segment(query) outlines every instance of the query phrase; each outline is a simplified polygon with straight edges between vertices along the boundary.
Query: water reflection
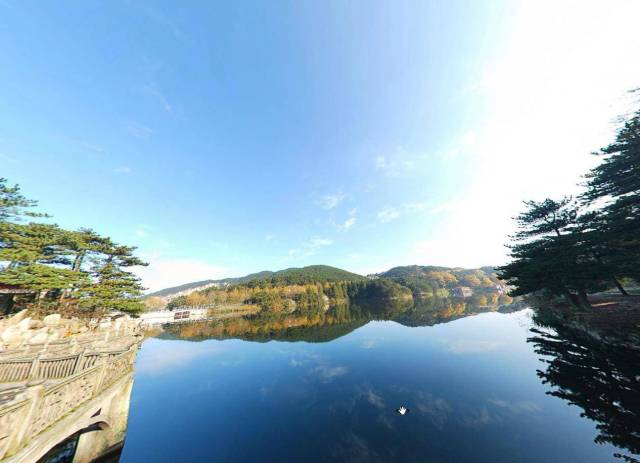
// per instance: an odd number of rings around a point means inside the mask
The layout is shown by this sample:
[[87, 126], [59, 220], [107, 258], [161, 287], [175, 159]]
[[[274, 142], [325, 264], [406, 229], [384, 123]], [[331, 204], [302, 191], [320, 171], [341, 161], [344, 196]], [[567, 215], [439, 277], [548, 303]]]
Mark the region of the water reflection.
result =
[[[534, 336], [527, 340], [534, 344], [536, 353], [543, 356], [542, 360], [546, 365], [545, 369], [538, 370], [538, 375], [544, 383], [554, 388], [547, 393], [579, 407], [583, 410], [581, 415], [595, 421], [598, 434], [595, 438], [596, 443], [611, 443], [636, 455], [640, 455], [640, 352], [624, 347], [607, 345], [584, 336], [580, 336], [547, 318], [537, 317], [536, 320], [540, 329], [533, 329]], [[620, 458], [632, 462], [640, 461], [628, 455], [616, 454]]]
[[[598, 462], [611, 460], [613, 454], [625, 448], [629, 462], [638, 451], [638, 408], [633, 370], [638, 358], [586, 346], [559, 330], [534, 325], [531, 311], [486, 300], [431, 298], [411, 304], [401, 300], [384, 303], [378, 301], [284, 313], [265, 313], [206, 323], [166, 326], [160, 337], [147, 341], [139, 357], [129, 431], [122, 461], [300, 461], [313, 462], [342, 461], [537, 462], [560, 461]], [[576, 413], [565, 401], [578, 404], [597, 425]], [[394, 412], [400, 404], [412, 410], [406, 417]]]
[[159, 337], [165, 339], [190, 339], [194, 340], [235, 338], [256, 341], [287, 341], [328, 342], [346, 335], [371, 321], [378, 320], [391, 320], [409, 327], [430, 326], [481, 313], [498, 311], [506, 313], [523, 308], [521, 304], [506, 304], [496, 296], [488, 299], [485, 295], [475, 298], [427, 298], [414, 301], [405, 299], [389, 300], [375, 299], [356, 303], [331, 306], [326, 310], [322, 307], [310, 308], [289, 313], [264, 312], [232, 318], [227, 318], [215, 321], [164, 326], [164, 332]]

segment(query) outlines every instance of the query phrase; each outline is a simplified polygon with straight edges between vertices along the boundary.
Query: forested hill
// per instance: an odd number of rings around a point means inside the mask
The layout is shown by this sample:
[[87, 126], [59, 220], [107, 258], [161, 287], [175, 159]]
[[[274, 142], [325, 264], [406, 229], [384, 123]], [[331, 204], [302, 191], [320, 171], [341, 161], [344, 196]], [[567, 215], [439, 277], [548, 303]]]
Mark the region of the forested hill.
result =
[[425, 294], [444, 295], [457, 287], [469, 287], [475, 292], [494, 292], [499, 288], [504, 289], [504, 283], [499, 280], [494, 268], [489, 266], [476, 269], [454, 268], [449, 267], [413, 265], [409, 266], [395, 267], [387, 271], [375, 275], [376, 277], [387, 278], [409, 288], [415, 293]]
[[265, 277], [259, 278], [255, 278], [248, 282], [243, 282], [249, 286], [267, 283], [276, 286], [301, 284], [343, 282], [348, 281], [365, 281], [366, 277], [337, 268], [325, 265], [314, 265], [300, 268], [290, 268], [275, 272]]
[[146, 295], [146, 298], [154, 297], [169, 298], [176, 295], [187, 294], [193, 291], [209, 286], [248, 285], [253, 286], [267, 284], [278, 286], [282, 285], [318, 283], [345, 281], [361, 281], [365, 279], [363, 276], [330, 266], [322, 265], [313, 265], [300, 268], [289, 268], [275, 272], [271, 271], [263, 271], [246, 275], [241, 277], [229, 278], [214, 280], [204, 280], [163, 289]]

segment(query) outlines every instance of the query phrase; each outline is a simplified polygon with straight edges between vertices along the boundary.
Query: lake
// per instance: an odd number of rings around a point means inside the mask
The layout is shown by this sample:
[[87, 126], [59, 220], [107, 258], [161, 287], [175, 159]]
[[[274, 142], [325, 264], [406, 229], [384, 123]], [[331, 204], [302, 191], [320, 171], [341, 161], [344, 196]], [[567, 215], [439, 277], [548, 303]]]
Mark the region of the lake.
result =
[[[368, 310], [342, 308], [342, 315], [307, 316], [304, 324], [291, 319], [224, 321], [197, 325], [173, 325], [159, 336], [145, 341], [137, 359], [127, 435], [120, 462], [192, 462], [271, 462], [293, 461], [318, 462], [595, 462], [620, 461], [613, 454], [633, 455], [638, 449], [638, 358], [626, 352], [616, 354], [596, 349], [537, 325], [529, 308], [502, 314], [494, 308], [473, 308], [461, 303], [444, 302], [436, 306]], [[395, 411], [402, 405], [410, 410], [403, 416]]]

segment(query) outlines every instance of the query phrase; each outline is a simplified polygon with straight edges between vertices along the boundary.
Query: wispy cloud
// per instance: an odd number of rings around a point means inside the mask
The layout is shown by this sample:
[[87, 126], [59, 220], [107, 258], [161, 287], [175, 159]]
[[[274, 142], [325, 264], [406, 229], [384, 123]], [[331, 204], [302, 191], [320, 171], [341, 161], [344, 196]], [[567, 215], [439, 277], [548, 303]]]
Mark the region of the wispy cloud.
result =
[[426, 204], [421, 202], [417, 202], [415, 203], [407, 203], [397, 207], [393, 206], [387, 206], [378, 212], [377, 215], [378, 220], [382, 223], [386, 223], [397, 219], [406, 214], [416, 213], [425, 211], [427, 208]]
[[113, 169], [113, 172], [119, 174], [128, 174], [132, 171], [130, 167], [126, 166], [120, 166]]
[[338, 223], [338, 228], [342, 230], [348, 230], [352, 228], [355, 224], [356, 223], [356, 219], [355, 217], [351, 217], [344, 221], [346, 222], [339, 224]]
[[345, 199], [345, 195], [341, 192], [329, 194], [324, 195], [317, 200], [316, 204], [324, 209], [329, 210], [333, 209]]
[[155, 83], [151, 83], [143, 87], [143, 91], [148, 95], [158, 100], [166, 112], [171, 113], [173, 109], [172, 105], [171, 105], [167, 99]]
[[81, 149], [85, 151], [89, 151], [98, 154], [102, 154], [106, 152], [105, 148], [99, 145], [82, 140], [73, 140], [73, 143]]
[[395, 207], [387, 206], [378, 212], [377, 215], [378, 220], [383, 223], [387, 223], [400, 217], [401, 211]]
[[415, 172], [420, 160], [423, 156], [410, 153], [402, 147], [399, 147], [389, 154], [374, 156], [374, 165], [377, 170], [383, 172], [386, 176], [395, 177], [401, 176]]
[[320, 248], [328, 246], [334, 243], [331, 239], [318, 237], [313, 237], [301, 246], [297, 248], [290, 249], [288, 253], [289, 258], [303, 258], [311, 256], [317, 253]]
[[273, 240], [275, 237], [275, 235], [268, 233], [264, 235], [264, 240], [268, 242]]
[[147, 229], [140, 227], [142, 228], [137, 228], [135, 231], [135, 235], [140, 238], [145, 238], [149, 236], [149, 231], [148, 233]]
[[144, 125], [134, 121], [126, 121], [125, 126], [126, 130], [131, 134], [139, 138], [147, 138], [153, 133], [153, 129], [150, 128]]

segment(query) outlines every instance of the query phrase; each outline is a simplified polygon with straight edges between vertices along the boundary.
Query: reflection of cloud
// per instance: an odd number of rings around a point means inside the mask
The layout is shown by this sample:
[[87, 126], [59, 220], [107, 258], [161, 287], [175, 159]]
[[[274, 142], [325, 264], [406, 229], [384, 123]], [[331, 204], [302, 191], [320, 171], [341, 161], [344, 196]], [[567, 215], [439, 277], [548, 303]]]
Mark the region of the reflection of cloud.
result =
[[376, 340], [372, 339], [365, 339], [361, 342], [360, 347], [362, 347], [364, 349], [369, 349], [373, 348], [377, 344]]
[[495, 350], [503, 345], [501, 341], [461, 339], [452, 341], [444, 340], [447, 351], [455, 354], [476, 353], [488, 352]]
[[369, 447], [364, 439], [358, 436], [355, 433], [351, 432], [346, 436], [344, 437], [337, 443], [332, 452], [335, 459], [337, 460], [353, 462], [381, 462], [382, 460], [375, 450]]
[[489, 424], [492, 420], [492, 418], [486, 407], [482, 407], [482, 409], [474, 412], [468, 415], [462, 419], [463, 426], [477, 428]]
[[429, 393], [419, 392], [416, 402], [416, 406], [419, 411], [425, 414], [430, 418], [432, 423], [438, 428], [441, 429], [447, 420], [449, 415], [452, 411], [452, 407], [445, 399], [436, 397]]
[[155, 375], [159, 375], [184, 366], [197, 358], [206, 356], [224, 351], [218, 344], [212, 343], [193, 344], [191, 343], [172, 343], [171, 348], [166, 348], [164, 341], [162, 347], [151, 344], [139, 355], [136, 367], [136, 371], [142, 374]]
[[500, 408], [503, 408], [508, 410], [515, 414], [522, 413], [527, 413], [540, 411], [540, 406], [533, 402], [529, 401], [508, 401], [500, 399], [489, 399], [489, 403], [490, 403]]
[[312, 370], [318, 377], [321, 382], [329, 382], [337, 377], [345, 375], [349, 370], [345, 367], [341, 366], [332, 367], [324, 365], [321, 365]]
[[367, 400], [370, 404], [374, 405], [377, 408], [383, 409], [385, 407], [385, 403], [383, 398], [379, 395], [375, 393], [372, 389], [369, 389], [366, 394]]

